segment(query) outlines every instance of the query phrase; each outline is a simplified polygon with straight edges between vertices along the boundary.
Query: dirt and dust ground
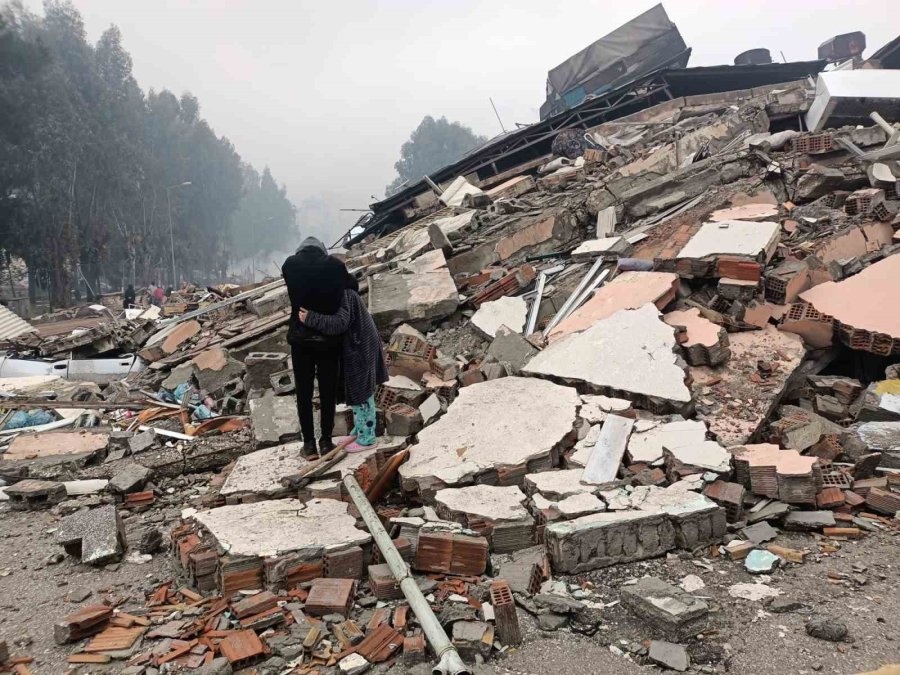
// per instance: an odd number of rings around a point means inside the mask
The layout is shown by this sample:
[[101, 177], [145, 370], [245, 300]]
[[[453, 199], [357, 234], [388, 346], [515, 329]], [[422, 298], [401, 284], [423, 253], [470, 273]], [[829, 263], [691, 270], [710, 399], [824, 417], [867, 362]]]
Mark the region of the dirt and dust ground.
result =
[[[807, 604], [810, 610], [777, 614], [767, 612], [762, 603], [731, 598], [726, 590], [734, 584], [761, 580], [748, 574], [740, 563], [685, 554], [605, 569], [565, 580], [570, 583], [593, 582], [596, 602], [615, 603], [623, 584], [648, 573], [678, 584], [688, 573], [701, 577], [706, 586], [695, 594], [707, 598], [712, 611], [710, 626], [702, 638], [686, 643], [697, 671], [742, 674], [822, 673], [845, 674], [869, 671], [900, 660], [900, 561], [897, 557], [899, 534], [888, 532], [868, 535], [862, 541], [846, 542], [839, 553], [819, 556], [814, 535], [782, 533], [776, 542], [782, 545], [813, 550], [804, 563], [775, 571], [767, 582], [790, 598]], [[46, 511], [17, 513], [4, 506], [0, 513], [0, 632], [14, 654], [32, 655], [34, 673], [66, 673], [66, 659], [75, 645], [59, 646], [53, 642], [53, 623], [86, 604], [128, 598], [125, 606], [144, 607], [144, 593], [172, 576], [167, 552], [160, 552], [147, 564], [125, 563], [94, 569], [63, 556], [52, 536], [59, 518]], [[647, 625], [635, 619], [617, 603], [602, 610], [593, 636], [578, 635], [567, 628], [550, 634], [539, 630], [536, 619], [520, 608], [519, 617], [525, 641], [521, 647], [475, 668], [477, 673], [565, 674], [651, 672], [636, 651], [641, 641], [656, 637]], [[825, 642], [806, 635], [805, 622], [812, 613], [838, 617], [849, 625], [849, 640], [842, 643]], [[126, 520], [129, 539], [149, 525], [165, 530], [177, 510], [170, 507], [129, 516]], [[121, 662], [105, 666], [81, 666], [77, 672], [117, 672], [124, 667]], [[66, 601], [67, 595], [80, 589], [92, 591], [80, 604]], [[849, 574], [853, 580], [829, 581], [828, 573]], [[625, 655], [612, 653], [611, 644]], [[399, 665], [390, 672], [405, 672]], [[369, 672], [383, 672], [383, 665]]]

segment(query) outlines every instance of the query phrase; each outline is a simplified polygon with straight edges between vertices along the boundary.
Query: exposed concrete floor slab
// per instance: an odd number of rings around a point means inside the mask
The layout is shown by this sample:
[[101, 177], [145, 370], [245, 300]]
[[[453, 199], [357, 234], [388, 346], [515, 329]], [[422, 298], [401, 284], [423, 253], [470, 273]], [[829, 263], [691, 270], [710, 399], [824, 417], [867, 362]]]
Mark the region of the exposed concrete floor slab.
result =
[[495, 337], [499, 328], [505, 326], [520, 334], [525, 326], [527, 311], [526, 301], [522, 297], [514, 296], [505, 296], [482, 304], [472, 317], [471, 322], [474, 327], [491, 338]]
[[410, 459], [399, 469], [404, 488], [410, 490], [417, 489], [423, 494], [440, 488], [472, 482], [475, 476], [490, 469], [525, 466], [530, 460], [545, 460], [572, 430], [580, 400], [575, 389], [532, 378], [507, 377], [462, 388], [444, 416], [418, 434], [418, 442], [410, 448]]
[[593, 297], [559, 324], [548, 336], [550, 342], [569, 334], [584, 331], [595, 325], [597, 321], [611, 316], [622, 309], [636, 309], [648, 303], [655, 303], [658, 309], [662, 309], [674, 299], [679, 280], [675, 273], [630, 271], [621, 274], [598, 290]]
[[656, 307], [649, 303], [635, 310], [622, 310], [605, 319], [598, 320], [589, 330], [563, 338], [535, 356], [524, 368], [525, 373], [580, 386], [593, 392], [631, 399], [638, 405], [683, 410], [689, 407], [692, 395], [685, 383], [685, 372], [676, 359], [676, 343], [673, 329], [662, 321]]
[[[704, 366], [692, 367], [693, 388], [697, 404], [697, 417], [709, 424], [709, 430], [720, 443], [726, 446], [747, 444], [778, 403], [792, 373], [799, 367], [806, 351], [800, 338], [793, 334], [780, 331], [773, 327], [768, 327], [764, 330], [730, 334], [731, 357], [727, 363], [715, 368]], [[757, 365], [761, 360], [775, 366], [770, 373], [760, 373]]]
[[26, 429], [12, 440], [7, 450], [1, 457], [5, 460], [25, 460], [43, 457], [63, 455], [75, 455], [85, 453], [93, 454], [102, 451], [107, 448], [109, 441], [107, 432], [77, 430], [34, 433]]
[[724, 220], [722, 221], [703, 224], [698, 231], [678, 253], [677, 259], [700, 259], [722, 255], [728, 255], [752, 258], [760, 256], [767, 258], [779, 240], [780, 224], [772, 221], [755, 222], [736, 220]]
[[450, 488], [438, 491], [435, 496], [436, 504], [445, 508], [451, 513], [456, 513], [479, 517], [496, 522], [521, 520], [530, 516], [524, 505], [527, 497], [518, 486], [501, 487], [488, 485], [477, 485], [462, 488]]
[[206, 528], [224, 550], [233, 555], [268, 557], [290, 552], [307, 552], [314, 553], [365, 544], [371, 539], [369, 534], [355, 527], [356, 519], [347, 513], [348, 503], [328, 499], [313, 499], [305, 504], [295, 499], [286, 499], [225, 506], [196, 513], [193, 517]]

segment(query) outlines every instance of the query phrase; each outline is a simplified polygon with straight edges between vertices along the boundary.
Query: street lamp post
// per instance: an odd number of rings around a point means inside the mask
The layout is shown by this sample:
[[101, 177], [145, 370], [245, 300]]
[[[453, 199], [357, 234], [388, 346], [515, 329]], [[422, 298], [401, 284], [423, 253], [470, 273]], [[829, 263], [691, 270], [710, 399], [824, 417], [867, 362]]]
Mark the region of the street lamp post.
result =
[[179, 184], [173, 185], [166, 188], [170, 237], [171, 267], [172, 265], [172, 288], [175, 289], [177, 285], [174, 250], [173, 222], [172, 219], [170, 193], [171, 190], [176, 188], [188, 186], [192, 185], [191, 181], [186, 181]]

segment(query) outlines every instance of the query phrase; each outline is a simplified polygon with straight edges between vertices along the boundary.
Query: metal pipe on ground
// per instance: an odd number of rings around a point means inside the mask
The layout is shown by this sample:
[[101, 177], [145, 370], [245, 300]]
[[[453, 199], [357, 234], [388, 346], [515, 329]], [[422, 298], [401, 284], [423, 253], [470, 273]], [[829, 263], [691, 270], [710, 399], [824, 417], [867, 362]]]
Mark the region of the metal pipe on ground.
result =
[[385, 562], [389, 567], [420, 624], [438, 659], [438, 663], [432, 669], [433, 675], [471, 675], [471, 671], [464, 663], [440, 623], [437, 619], [409, 571], [409, 567], [400, 555], [362, 489], [351, 474], [343, 478], [343, 483], [376, 543]]

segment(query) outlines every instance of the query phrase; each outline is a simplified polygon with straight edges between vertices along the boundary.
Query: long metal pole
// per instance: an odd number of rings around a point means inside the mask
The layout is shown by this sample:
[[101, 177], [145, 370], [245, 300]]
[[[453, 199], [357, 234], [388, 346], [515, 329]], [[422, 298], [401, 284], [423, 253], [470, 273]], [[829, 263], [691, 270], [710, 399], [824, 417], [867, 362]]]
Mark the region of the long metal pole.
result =
[[535, 295], [524, 333], [525, 336], [530, 335], [534, 332], [542, 299], [545, 284], [547, 276], [546, 272], [542, 271], [539, 276]]
[[167, 187], [166, 190], [168, 211], [168, 215], [170, 230], [170, 248], [171, 256], [172, 278], [172, 288], [174, 289], [177, 287], [174, 249], [173, 224], [172, 219], [170, 195], [171, 187]]
[[553, 329], [563, 318], [576, 299], [588, 285], [593, 278], [597, 271], [604, 262], [602, 258], [598, 258], [587, 274], [569, 297], [560, 310], [553, 318], [544, 330], [542, 335], [545, 339]]
[[432, 669], [433, 675], [471, 675], [471, 671], [465, 665], [410, 573], [409, 568], [394, 545], [376, 513], [352, 474], [343, 478], [343, 483], [376, 543], [386, 563], [392, 572], [438, 658], [438, 663]]

